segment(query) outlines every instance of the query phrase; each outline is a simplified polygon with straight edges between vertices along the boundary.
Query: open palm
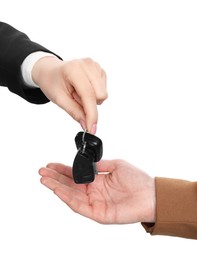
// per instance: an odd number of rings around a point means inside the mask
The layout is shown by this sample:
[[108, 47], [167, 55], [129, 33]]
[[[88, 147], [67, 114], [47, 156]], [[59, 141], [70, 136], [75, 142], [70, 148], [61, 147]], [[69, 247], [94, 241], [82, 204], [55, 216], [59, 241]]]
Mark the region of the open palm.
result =
[[50, 189], [64, 202], [74, 211], [84, 216], [103, 224], [117, 224], [143, 222], [154, 222], [155, 214], [155, 188], [154, 179], [144, 172], [123, 160], [103, 160], [96, 164], [99, 173], [95, 178], [94, 182], [87, 184], [75, 184], [72, 177], [72, 168], [59, 163], [51, 163], [39, 170], [39, 174], [41, 175], [41, 183]]

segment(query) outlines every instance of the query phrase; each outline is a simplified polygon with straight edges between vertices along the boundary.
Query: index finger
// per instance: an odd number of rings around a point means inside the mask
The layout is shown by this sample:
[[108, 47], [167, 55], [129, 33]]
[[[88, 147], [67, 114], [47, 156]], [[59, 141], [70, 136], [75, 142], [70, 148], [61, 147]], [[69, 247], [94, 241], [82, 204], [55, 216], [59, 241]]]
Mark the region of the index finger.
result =
[[98, 114], [96, 96], [94, 90], [91, 83], [87, 77], [81, 72], [80, 74], [78, 73], [77, 77], [72, 77], [75, 79], [72, 83], [74, 88], [81, 100], [81, 104], [83, 108], [85, 116], [85, 124], [88, 132], [94, 134], [95, 134], [97, 121], [98, 121]]

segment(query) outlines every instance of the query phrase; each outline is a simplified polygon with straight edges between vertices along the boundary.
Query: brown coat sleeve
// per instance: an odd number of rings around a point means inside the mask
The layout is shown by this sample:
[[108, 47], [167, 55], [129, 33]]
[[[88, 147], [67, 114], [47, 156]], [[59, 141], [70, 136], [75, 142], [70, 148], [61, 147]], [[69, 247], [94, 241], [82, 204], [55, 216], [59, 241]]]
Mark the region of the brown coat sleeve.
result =
[[193, 239], [197, 239], [197, 182], [191, 182], [177, 179], [161, 178], [156, 177], [156, 224], [146, 223], [141, 223], [146, 230], [146, 231], [152, 235], [163, 235], [180, 237]]

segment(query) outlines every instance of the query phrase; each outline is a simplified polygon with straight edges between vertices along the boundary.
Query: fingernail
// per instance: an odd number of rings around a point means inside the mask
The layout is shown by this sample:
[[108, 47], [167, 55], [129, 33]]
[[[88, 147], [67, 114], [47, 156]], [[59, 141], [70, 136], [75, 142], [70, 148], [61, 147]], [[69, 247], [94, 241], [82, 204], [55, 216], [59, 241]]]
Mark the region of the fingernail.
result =
[[97, 129], [97, 124], [93, 124], [92, 128], [91, 129], [91, 134], [95, 134]]

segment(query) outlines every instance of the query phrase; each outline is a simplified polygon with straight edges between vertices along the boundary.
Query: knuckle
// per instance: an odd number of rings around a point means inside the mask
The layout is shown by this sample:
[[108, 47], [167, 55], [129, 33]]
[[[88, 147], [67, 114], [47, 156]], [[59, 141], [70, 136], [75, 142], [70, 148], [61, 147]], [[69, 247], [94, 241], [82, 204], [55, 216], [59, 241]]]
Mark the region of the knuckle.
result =
[[84, 58], [84, 61], [88, 64], [90, 64], [95, 63], [92, 58], [88, 57]]
[[108, 94], [107, 91], [102, 92], [99, 96], [99, 100], [102, 100], [103, 101], [107, 99], [108, 98]]

